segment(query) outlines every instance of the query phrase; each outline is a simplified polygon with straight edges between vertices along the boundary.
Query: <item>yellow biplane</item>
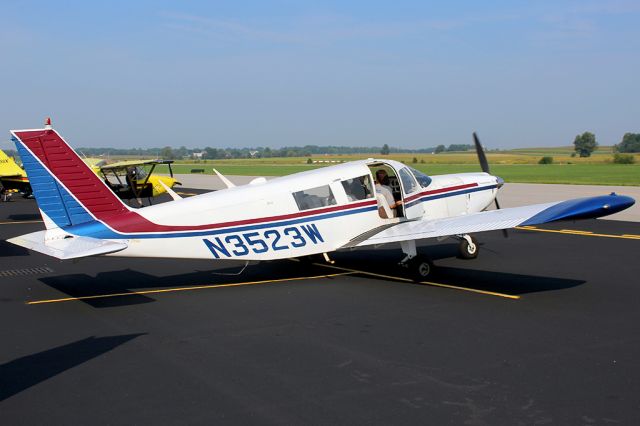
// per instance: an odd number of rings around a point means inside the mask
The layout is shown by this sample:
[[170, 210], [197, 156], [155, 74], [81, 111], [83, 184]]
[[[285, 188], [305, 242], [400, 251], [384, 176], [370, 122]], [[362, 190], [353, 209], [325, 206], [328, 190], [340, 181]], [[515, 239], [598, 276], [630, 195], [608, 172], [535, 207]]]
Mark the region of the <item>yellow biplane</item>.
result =
[[[122, 199], [136, 199], [141, 206], [143, 197], [149, 199], [167, 192], [166, 188], [182, 184], [174, 178], [171, 166], [173, 160], [163, 160], [125, 161], [109, 164], [104, 159], [94, 158], [85, 158], [84, 160], [97, 175], [102, 177], [109, 187]], [[27, 198], [33, 193], [26, 173], [13, 159], [0, 150], [0, 182], [3, 194], [9, 192], [20, 192]], [[169, 176], [154, 175], [153, 172], [158, 165], [167, 165], [169, 169]]]
[[[142, 161], [132, 160], [108, 164], [103, 160], [99, 160], [90, 158], [83, 159], [96, 174], [102, 177], [107, 185], [122, 199], [136, 199], [141, 205], [141, 199], [145, 198], [149, 199], [167, 192], [166, 188], [171, 188], [176, 185], [182, 185], [173, 176], [173, 172], [171, 166], [174, 160], [150, 160]], [[168, 167], [170, 176], [166, 176], [154, 175], [153, 173], [157, 165], [167, 165]]]
[[27, 197], [31, 195], [32, 191], [26, 172], [19, 166], [15, 162], [13, 158], [6, 155], [4, 151], [0, 150], [0, 191], [5, 201], [13, 192], [21, 192]]

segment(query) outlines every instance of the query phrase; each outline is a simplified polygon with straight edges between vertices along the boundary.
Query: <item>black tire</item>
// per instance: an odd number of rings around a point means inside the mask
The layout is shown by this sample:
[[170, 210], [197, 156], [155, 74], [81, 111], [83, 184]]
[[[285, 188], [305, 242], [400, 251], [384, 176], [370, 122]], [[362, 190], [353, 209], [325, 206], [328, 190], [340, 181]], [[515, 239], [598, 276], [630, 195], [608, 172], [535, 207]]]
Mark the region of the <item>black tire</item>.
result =
[[413, 278], [417, 282], [424, 281], [431, 278], [434, 274], [434, 265], [432, 261], [428, 258], [424, 256], [419, 255], [410, 261], [409, 265]]
[[459, 257], [463, 259], [473, 259], [477, 258], [479, 251], [479, 246], [477, 241], [472, 235], [471, 238], [474, 246], [470, 246], [466, 239], [461, 239], [459, 246]]

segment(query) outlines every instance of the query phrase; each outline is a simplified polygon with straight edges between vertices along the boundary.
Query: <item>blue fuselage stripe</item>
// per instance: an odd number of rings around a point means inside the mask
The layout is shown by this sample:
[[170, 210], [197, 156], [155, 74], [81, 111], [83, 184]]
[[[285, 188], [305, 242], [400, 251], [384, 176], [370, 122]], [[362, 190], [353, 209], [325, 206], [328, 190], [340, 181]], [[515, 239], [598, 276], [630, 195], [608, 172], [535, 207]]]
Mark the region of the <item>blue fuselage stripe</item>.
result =
[[415, 200], [407, 204], [406, 207], [409, 208], [419, 203], [424, 202], [430, 201], [438, 199], [451, 197], [459, 195], [492, 189], [497, 188], [497, 185], [489, 185], [487, 186], [483, 186], [466, 189], [453, 192], [449, 192], [438, 194], [430, 195], [426, 195]]
[[137, 239], [160, 238], [174, 238], [206, 236], [230, 233], [244, 232], [259, 229], [279, 227], [319, 220], [323, 220], [346, 215], [357, 214], [372, 211], [377, 211], [377, 206], [368, 206], [366, 207], [300, 218], [282, 221], [276, 221], [238, 227], [186, 232], [158, 233], [118, 233], [109, 229], [99, 222], [94, 222], [89, 224], [66, 228], [67, 231], [76, 235], [88, 236], [96, 238], [113, 239]]

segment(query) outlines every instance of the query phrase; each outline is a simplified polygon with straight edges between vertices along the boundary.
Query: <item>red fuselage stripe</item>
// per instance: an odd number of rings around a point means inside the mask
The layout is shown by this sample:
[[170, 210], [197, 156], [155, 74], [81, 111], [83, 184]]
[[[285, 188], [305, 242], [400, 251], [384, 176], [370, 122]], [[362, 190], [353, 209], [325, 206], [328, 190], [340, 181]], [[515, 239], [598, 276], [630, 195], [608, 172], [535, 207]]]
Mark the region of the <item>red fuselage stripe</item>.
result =
[[189, 231], [207, 230], [266, 222], [270, 222], [297, 218], [316, 215], [344, 210], [360, 208], [377, 204], [375, 200], [370, 200], [346, 205], [329, 207], [295, 213], [276, 216], [264, 217], [217, 223], [211, 224], [184, 226], [175, 226], [155, 224], [144, 219], [147, 223], [127, 221], [120, 217], [117, 217], [110, 220], [109, 225], [118, 231], [125, 233], [156, 232]]
[[405, 204], [419, 198], [430, 195], [442, 193], [459, 190], [470, 188], [478, 186], [478, 183], [471, 183], [467, 184], [449, 187], [432, 190], [424, 191], [406, 198], [405, 199]]

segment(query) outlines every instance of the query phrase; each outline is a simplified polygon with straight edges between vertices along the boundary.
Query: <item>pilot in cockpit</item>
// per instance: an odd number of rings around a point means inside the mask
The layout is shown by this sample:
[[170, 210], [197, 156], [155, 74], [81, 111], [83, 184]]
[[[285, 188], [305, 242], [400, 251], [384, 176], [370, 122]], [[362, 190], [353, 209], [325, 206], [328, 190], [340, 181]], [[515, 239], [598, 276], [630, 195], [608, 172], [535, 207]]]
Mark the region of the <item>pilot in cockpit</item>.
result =
[[393, 214], [392, 218], [393, 217], [397, 217], [397, 212], [396, 208], [400, 205], [402, 205], [402, 201], [395, 201], [391, 188], [388, 184], [389, 184], [389, 178], [386, 171], [381, 169], [376, 172], [375, 188], [376, 194], [382, 195], [386, 201]]

